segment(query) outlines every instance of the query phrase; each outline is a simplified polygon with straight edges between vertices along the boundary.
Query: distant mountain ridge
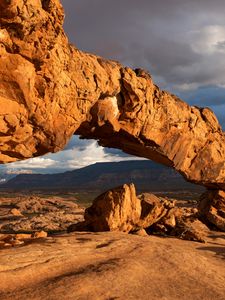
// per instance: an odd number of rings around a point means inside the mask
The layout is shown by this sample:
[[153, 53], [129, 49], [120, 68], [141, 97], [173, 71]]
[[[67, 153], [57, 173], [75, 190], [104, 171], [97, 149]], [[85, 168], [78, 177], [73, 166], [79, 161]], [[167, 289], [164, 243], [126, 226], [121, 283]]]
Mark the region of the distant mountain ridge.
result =
[[196, 185], [194, 185], [185, 181], [182, 176], [172, 169], [155, 163], [148, 160], [139, 160], [135, 161], [107, 162], [101, 163], [97, 163], [83, 168], [56, 174], [20, 174], [0, 186], [0, 189], [13, 190], [54, 190], [77, 191], [102, 191], [126, 183], [133, 182], [139, 191], [165, 191], [182, 189], [187, 190], [197, 190], [201, 188]]

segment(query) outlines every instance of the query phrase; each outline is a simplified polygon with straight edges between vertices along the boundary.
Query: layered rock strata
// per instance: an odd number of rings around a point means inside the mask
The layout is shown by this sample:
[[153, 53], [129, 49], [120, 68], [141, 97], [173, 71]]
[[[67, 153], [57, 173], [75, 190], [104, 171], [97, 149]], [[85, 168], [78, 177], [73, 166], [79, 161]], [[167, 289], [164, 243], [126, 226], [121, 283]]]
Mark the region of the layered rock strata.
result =
[[69, 44], [62, 27], [64, 16], [63, 10], [59, 0], [42, 1], [38, 0], [13, 0], [9, 1], [0, 0], [0, 162], [5, 163], [41, 155], [50, 152], [56, 152], [64, 147], [73, 134], [77, 134], [84, 138], [96, 138], [101, 146], [118, 148], [133, 155], [144, 157], [175, 168], [188, 180], [215, 189], [225, 190], [225, 136], [214, 114], [210, 109], [190, 106], [175, 96], [161, 90], [154, 84], [150, 75], [141, 69], [132, 70], [123, 66], [117, 62], [105, 60], [97, 56], [81, 52]]

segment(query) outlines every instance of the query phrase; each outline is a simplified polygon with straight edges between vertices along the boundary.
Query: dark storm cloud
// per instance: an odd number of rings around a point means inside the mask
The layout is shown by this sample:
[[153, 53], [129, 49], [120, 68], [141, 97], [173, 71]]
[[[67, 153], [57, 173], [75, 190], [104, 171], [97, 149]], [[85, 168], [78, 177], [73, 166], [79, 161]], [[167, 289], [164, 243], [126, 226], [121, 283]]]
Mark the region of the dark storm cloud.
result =
[[[107, 58], [118, 60], [124, 64], [133, 67], [142, 67], [150, 71], [156, 83], [162, 88], [167, 89], [193, 105], [211, 107], [225, 130], [225, 0], [82, 0], [61, 0], [66, 11], [65, 28], [71, 42], [80, 49], [100, 55]], [[99, 161], [116, 161], [132, 158], [116, 149], [103, 149], [91, 140], [81, 140], [77, 137], [73, 137], [64, 151], [54, 154], [49, 154], [40, 158], [34, 158], [27, 161], [9, 164], [5, 166], [0, 166], [0, 170], [15, 169], [42, 170], [39, 172], [55, 172], [63, 170], [78, 168]]]
[[112, 148], [104, 148], [104, 152], [107, 154], [111, 155], [112, 156], [124, 158], [122, 157], [132, 157], [132, 156], [128, 154], [123, 152], [120, 150]]
[[123, 64], [133, 67], [142, 67], [149, 70], [157, 84], [161, 87], [181, 96], [184, 96], [186, 100], [193, 104], [201, 106], [223, 105], [225, 101], [224, 87], [225, 87], [225, 8], [224, 0], [190, 0], [186, 1], [176, 0], [138, 0], [84, 0], [80, 1], [68, 0], [62, 0], [66, 12], [65, 29], [73, 43], [79, 48], [88, 52], [96, 53], [105, 57], [120, 60]]
[[196, 90], [178, 93], [178, 97], [179, 96], [190, 104], [193, 105], [202, 106], [203, 102], [205, 106], [219, 106], [219, 110], [221, 108], [223, 113], [223, 107], [225, 103], [224, 98], [225, 100], [225, 88], [221, 87], [209, 86], [205, 87], [203, 87]]
[[80, 48], [89, 52], [93, 52], [108, 58], [116, 59], [132, 67], [140, 66], [149, 70], [162, 87], [175, 92], [180, 89], [189, 89], [212, 85], [225, 85], [225, 53], [224, 49], [225, 33], [225, 8], [223, 0], [208, 1], [208, 0], [189, 1], [171, 0], [160, 0], [156, 1], [146, 0], [135, 1], [131, 0], [76, 0], [63, 0], [66, 13], [65, 28], [73, 42]]

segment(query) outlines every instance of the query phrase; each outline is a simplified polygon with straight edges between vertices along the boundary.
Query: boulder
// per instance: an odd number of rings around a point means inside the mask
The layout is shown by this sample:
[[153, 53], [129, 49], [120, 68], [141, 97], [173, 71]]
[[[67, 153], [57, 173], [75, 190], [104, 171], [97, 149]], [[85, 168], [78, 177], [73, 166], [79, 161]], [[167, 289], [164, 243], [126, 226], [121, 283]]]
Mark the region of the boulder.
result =
[[133, 184], [124, 184], [124, 185], [108, 191], [97, 197], [93, 202], [92, 206], [86, 209], [84, 215], [85, 221], [91, 231], [118, 231], [129, 232], [135, 228], [139, 222], [141, 213], [141, 201], [136, 197], [136, 193], [135, 188]]
[[84, 217], [85, 221], [69, 226], [68, 231], [92, 231], [96, 232], [107, 231], [118, 231], [134, 233], [149, 227], [158, 222], [166, 215], [173, 205], [173, 203], [167, 200], [159, 198], [152, 194], [143, 194], [138, 197], [137, 198], [134, 184], [124, 184], [124, 185], [105, 192], [96, 198], [91, 206], [85, 210]]
[[138, 226], [142, 228], [147, 228], [151, 226], [152, 224], [157, 223], [160, 219], [166, 215], [168, 210], [166, 206], [167, 202], [166, 201], [162, 201], [156, 196], [152, 194], [147, 193], [143, 193], [139, 198], [141, 201], [141, 213], [140, 218], [138, 222]]
[[14, 208], [12, 209], [11, 209], [10, 213], [14, 216], [19, 217], [23, 217], [23, 214], [20, 212], [21, 211], [15, 208]]
[[202, 217], [211, 224], [215, 226], [216, 228], [220, 230], [225, 231], [225, 191], [219, 190], [209, 190], [201, 196], [200, 202], [199, 205], [199, 210]]
[[185, 214], [182, 218], [177, 221], [176, 227], [174, 227], [170, 234], [178, 237], [185, 240], [189, 240], [204, 243], [206, 242], [209, 231], [208, 227], [203, 223], [195, 216], [191, 216], [185, 217]]
[[39, 231], [41, 232], [36, 232], [33, 234], [33, 238], [37, 238], [35, 239], [42, 238], [46, 238], [48, 236], [47, 232], [43, 231]]
[[156, 234], [169, 236], [174, 236], [182, 239], [200, 242], [205, 242], [209, 231], [208, 227], [199, 220], [199, 216], [198, 209], [191, 207], [175, 207], [176, 202], [165, 198], [159, 198], [152, 194], [145, 193], [137, 197], [134, 185], [132, 184], [124, 184], [124, 185], [108, 191], [97, 197], [93, 202], [92, 206], [86, 209], [84, 217], [85, 221], [74, 224], [68, 227], [68, 232], [77, 231], [91, 231], [95, 232], [110, 231], [119, 231], [144, 236], [148, 234]]

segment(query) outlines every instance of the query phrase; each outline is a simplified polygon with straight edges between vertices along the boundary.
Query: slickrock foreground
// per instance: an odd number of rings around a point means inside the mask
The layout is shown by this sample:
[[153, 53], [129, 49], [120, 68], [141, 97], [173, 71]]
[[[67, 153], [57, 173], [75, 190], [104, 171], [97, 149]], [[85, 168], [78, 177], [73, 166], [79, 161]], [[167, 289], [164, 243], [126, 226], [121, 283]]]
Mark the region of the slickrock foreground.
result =
[[207, 108], [192, 107], [183, 102], [175, 96], [160, 90], [153, 82], [149, 74], [140, 69], [132, 70], [112, 61], [107, 61], [99, 57], [81, 52], [69, 44], [62, 27], [64, 16], [63, 10], [59, 0], [50, 0], [46, 1], [34, 0], [21, 1], [15, 0], [0, 0], [0, 144], [0, 162], [4, 163], [52, 152], [62, 149], [73, 134], [78, 134], [85, 138], [96, 138], [102, 146], [119, 148], [128, 153], [138, 156], [145, 157], [175, 168], [188, 180], [212, 188], [225, 190], [225, 136], [213, 112]]
[[0, 250], [0, 298], [6, 300], [25, 300], [29, 299], [40, 300], [71, 299], [76, 300], [84, 299], [88, 300], [125, 299], [134, 299], [153, 300], [166, 299], [170, 300], [181, 299], [212, 300], [210, 299], [224, 300], [225, 288], [225, 269], [224, 258], [225, 240], [223, 235], [213, 233], [205, 245], [192, 242], [188, 242], [175, 239], [165, 239], [152, 236], [142, 237], [120, 233], [112, 233], [78, 233], [39, 240], [25, 246]]

